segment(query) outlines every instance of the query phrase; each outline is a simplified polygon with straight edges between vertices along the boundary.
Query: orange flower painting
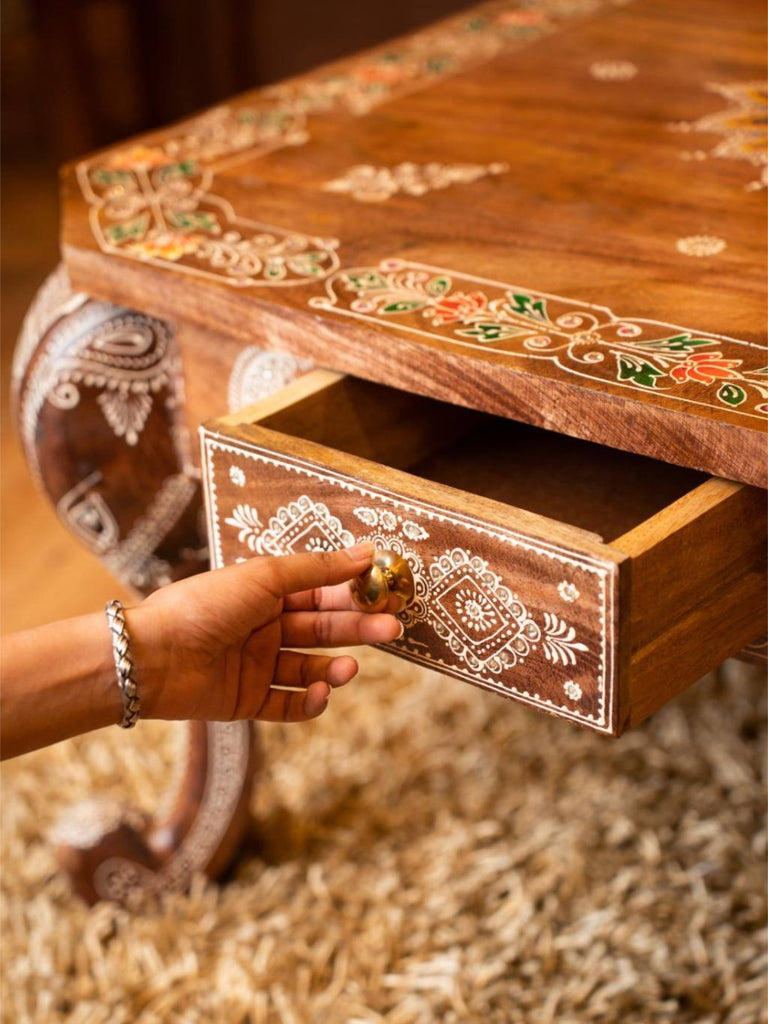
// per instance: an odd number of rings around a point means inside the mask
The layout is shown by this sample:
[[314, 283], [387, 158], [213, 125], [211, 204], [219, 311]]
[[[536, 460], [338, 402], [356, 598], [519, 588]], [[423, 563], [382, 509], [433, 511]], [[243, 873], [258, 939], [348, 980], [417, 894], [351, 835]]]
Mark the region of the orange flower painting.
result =
[[741, 366], [742, 360], [725, 359], [720, 352], [709, 353], [699, 352], [691, 355], [682, 363], [670, 370], [670, 376], [678, 383], [683, 383], [687, 381], [695, 381], [699, 383], [710, 384], [719, 379], [731, 379], [741, 376], [734, 369]]

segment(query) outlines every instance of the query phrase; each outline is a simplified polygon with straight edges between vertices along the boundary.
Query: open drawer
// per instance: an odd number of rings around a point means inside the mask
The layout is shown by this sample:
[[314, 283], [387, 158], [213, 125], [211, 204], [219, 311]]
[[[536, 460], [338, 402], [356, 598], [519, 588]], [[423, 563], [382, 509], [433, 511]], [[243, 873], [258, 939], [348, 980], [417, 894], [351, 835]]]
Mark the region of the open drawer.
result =
[[395, 654], [598, 731], [617, 736], [766, 630], [765, 495], [760, 490], [328, 371], [314, 371], [268, 400], [201, 427], [203, 469], [212, 560], [216, 567], [256, 554], [329, 549], [366, 539], [405, 555], [415, 578], [415, 599], [401, 615], [406, 627], [403, 638], [386, 646]]

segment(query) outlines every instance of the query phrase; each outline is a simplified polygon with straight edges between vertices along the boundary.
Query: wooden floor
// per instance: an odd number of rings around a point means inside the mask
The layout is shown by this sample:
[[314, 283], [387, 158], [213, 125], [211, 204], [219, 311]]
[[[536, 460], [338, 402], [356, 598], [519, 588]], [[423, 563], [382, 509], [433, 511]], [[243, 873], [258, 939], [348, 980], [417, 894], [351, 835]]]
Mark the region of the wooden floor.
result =
[[110, 596], [126, 596], [92, 555], [63, 528], [50, 506], [31, 481], [14, 429], [10, 387], [11, 361], [19, 328], [27, 307], [40, 283], [58, 261], [58, 228], [57, 175], [55, 169], [39, 165], [8, 166], [3, 169], [0, 337], [2, 358], [0, 428], [0, 631], [6, 633], [37, 625], [56, 619], [99, 609]]

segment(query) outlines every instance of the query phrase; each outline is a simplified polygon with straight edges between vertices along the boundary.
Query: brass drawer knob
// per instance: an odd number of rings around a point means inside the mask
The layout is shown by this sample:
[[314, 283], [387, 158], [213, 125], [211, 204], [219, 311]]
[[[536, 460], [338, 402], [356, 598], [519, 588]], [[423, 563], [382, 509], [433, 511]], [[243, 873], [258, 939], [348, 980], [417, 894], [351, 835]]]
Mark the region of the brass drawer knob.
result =
[[359, 608], [363, 611], [369, 613], [388, 611], [392, 613], [399, 613], [413, 600], [414, 592], [413, 576], [408, 562], [399, 554], [391, 550], [375, 551], [372, 567], [350, 584], [353, 597]]

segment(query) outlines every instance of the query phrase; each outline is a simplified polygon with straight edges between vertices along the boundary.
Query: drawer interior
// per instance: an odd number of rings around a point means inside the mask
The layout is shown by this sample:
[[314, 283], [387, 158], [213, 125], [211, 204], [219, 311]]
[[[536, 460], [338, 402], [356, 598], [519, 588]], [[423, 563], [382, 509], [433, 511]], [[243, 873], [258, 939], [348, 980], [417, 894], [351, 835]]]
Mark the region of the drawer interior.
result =
[[333, 448], [337, 450], [551, 518], [591, 532], [609, 544], [708, 479], [707, 475], [498, 417], [347, 376], [259, 420], [261, 426]]

